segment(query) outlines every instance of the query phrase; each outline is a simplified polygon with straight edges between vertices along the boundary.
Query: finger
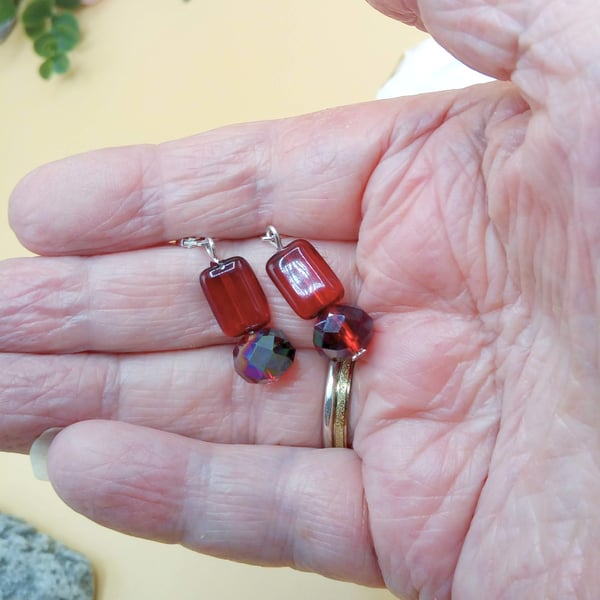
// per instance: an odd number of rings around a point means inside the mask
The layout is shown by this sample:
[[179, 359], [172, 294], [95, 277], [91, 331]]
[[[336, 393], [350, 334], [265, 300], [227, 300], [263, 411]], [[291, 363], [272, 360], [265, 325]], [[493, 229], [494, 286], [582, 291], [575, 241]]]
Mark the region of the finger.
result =
[[[428, 31], [443, 45], [465, 63], [482, 72], [497, 78], [514, 80], [530, 100], [546, 106], [554, 93], [573, 99], [572, 86], [565, 83], [584, 76], [590, 65], [596, 64], [600, 52], [596, 43], [595, 29], [600, 15], [600, 7], [597, 2], [581, 0], [574, 2], [546, 2], [542, 0], [523, 0], [511, 2], [499, 2], [494, 0], [386, 0], [367, 0], [374, 6], [386, 14], [410, 24], [414, 24]], [[597, 89], [597, 79], [589, 78], [589, 83]]]
[[[177, 247], [165, 247], [135, 252], [89, 257], [11, 259], [0, 263], [0, 349], [9, 352], [77, 352], [84, 351], [135, 352], [180, 349], [233, 342], [221, 331], [200, 288], [198, 274], [209, 265], [209, 258], [201, 249], [189, 250]], [[294, 344], [300, 347], [312, 346], [312, 324], [297, 317], [268, 278], [264, 265], [271, 255], [271, 247], [258, 241], [220, 245], [222, 256], [241, 255], [246, 257], [253, 265], [270, 304], [273, 325], [284, 330]], [[359, 279], [355, 270], [354, 246], [349, 243], [316, 243], [318, 248], [344, 283], [348, 302], [355, 302], [358, 293]]]
[[[78, 354], [49, 356], [22, 354], [0, 354], [0, 450], [24, 452], [43, 431], [53, 427], [65, 427], [79, 421], [94, 419], [117, 420], [168, 431], [203, 440], [239, 444], [280, 444], [292, 446], [319, 447], [323, 446], [322, 431], [323, 400], [327, 362], [313, 350], [298, 351], [293, 365], [279, 382], [266, 385], [250, 385], [235, 373], [230, 346], [203, 350], [135, 355]], [[355, 370], [355, 379], [360, 378], [360, 369]]]
[[[20, 182], [11, 197], [10, 218], [13, 228], [24, 245], [39, 254], [77, 254], [111, 252], [150, 246], [190, 235], [207, 235], [224, 238], [244, 238], [262, 233], [268, 224], [275, 224], [283, 234], [318, 239], [356, 240], [360, 217], [362, 192], [379, 157], [396, 113], [390, 104], [372, 104], [328, 111], [299, 118], [224, 128], [182, 140], [157, 146], [138, 146], [97, 151], [69, 158], [40, 168]], [[352, 127], [359, 118], [361, 127]]]
[[71, 507], [104, 525], [135, 535], [184, 545], [202, 552], [237, 560], [267, 565], [287, 565], [369, 585], [381, 585], [382, 581], [369, 535], [367, 509], [362, 489], [360, 460], [352, 451], [295, 449], [276, 447], [224, 446], [192, 441], [175, 435], [117, 423], [89, 422], [76, 425], [59, 434], [50, 447], [48, 462], [50, 478], [57, 492]]

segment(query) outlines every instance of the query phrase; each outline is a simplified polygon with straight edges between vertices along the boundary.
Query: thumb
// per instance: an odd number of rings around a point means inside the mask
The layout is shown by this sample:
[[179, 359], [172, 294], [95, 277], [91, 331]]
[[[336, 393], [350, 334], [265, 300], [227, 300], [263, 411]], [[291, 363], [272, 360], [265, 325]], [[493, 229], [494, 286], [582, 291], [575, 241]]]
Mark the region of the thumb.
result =
[[545, 104], [548, 94], [564, 92], [565, 83], [577, 78], [597, 64], [600, 51], [594, 32], [600, 17], [600, 4], [594, 0], [558, 0], [551, 2], [544, 0], [367, 0], [377, 9], [392, 17], [425, 30], [464, 63], [481, 72], [499, 79], [512, 79], [532, 106]]

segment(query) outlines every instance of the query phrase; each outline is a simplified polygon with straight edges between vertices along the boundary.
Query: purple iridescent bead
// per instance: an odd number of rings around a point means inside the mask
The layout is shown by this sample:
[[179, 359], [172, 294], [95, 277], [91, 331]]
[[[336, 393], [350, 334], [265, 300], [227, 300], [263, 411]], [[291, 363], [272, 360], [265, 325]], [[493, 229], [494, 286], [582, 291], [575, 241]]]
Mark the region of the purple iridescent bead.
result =
[[295, 349], [286, 337], [280, 330], [267, 328], [245, 335], [235, 347], [233, 353], [235, 370], [242, 378], [251, 383], [266, 383], [276, 381], [285, 373], [292, 364], [295, 354]]

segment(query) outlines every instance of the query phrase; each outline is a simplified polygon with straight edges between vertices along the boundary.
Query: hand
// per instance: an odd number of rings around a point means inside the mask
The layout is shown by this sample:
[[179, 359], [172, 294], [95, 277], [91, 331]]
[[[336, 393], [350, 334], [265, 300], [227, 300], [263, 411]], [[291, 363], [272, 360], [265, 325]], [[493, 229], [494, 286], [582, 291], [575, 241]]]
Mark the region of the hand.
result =
[[[410, 598], [596, 598], [598, 586], [600, 479], [598, 325], [598, 220], [599, 158], [597, 2], [577, 2], [440, 0], [382, 0], [374, 3], [390, 14], [425, 27], [466, 63], [511, 83], [496, 83], [465, 90], [338, 109], [285, 121], [232, 127], [164, 145], [101, 150], [40, 168], [18, 185], [11, 202], [11, 222], [24, 244], [44, 257], [5, 261], [0, 269], [0, 444], [4, 450], [27, 451], [35, 438], [48, 427], [63, 426], [48, 455], [51, 482], [65, 502], [100, 523], [141, 536], [184, 544], [203, 552], [263, 564], [285, 564], [369, 585], [383, 585]], [[311, 347], [311, 324], [296, 317], [267, 280], [262, 267], [271, 250], [257, 239], [272, 222], [283, 236], [313, 239], [346, 285], [347, 299], [375, 316], [374, 341], [355, 371], [350, 427], [354, 450], [318, 449], [326, 363]], [[251, 386], [232, 373], [231, 341], [222, 336], [198, 288], [197, 275], [207, 264], [205, 254], [165, 245], [188, 234], [219, 238], [222, 255], [246, 255], [262, 279], [278, 324], [299, 348], [294, 369], [275, 386]]]

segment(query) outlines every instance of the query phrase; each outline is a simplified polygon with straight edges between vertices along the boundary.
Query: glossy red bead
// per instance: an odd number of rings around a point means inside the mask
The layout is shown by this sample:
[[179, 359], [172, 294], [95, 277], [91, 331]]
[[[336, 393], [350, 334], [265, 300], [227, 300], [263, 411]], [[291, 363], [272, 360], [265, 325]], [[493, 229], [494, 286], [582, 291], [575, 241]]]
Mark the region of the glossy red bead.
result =
[[205, 295], [217, 321], [225, 334], [232, 337], [237, 337], [249, 331], [260, 329], [270, 322], [270, 312], [267, 300], [254, 272], [246, 260], [241, 257], [232, 257], [213, 265], [201, 273], [200, 282]]
[[342, 284], [331, 268], [314, 247], [306, 240], [300, 239], [292, 242], [281, 250], [277, 251], [268, 261], [266, 267], [268, 274], [290, 306], [301, 318], [310, 319], [320, 313], [323, 309], [340, 300], [344, 294], [344, 289]]

